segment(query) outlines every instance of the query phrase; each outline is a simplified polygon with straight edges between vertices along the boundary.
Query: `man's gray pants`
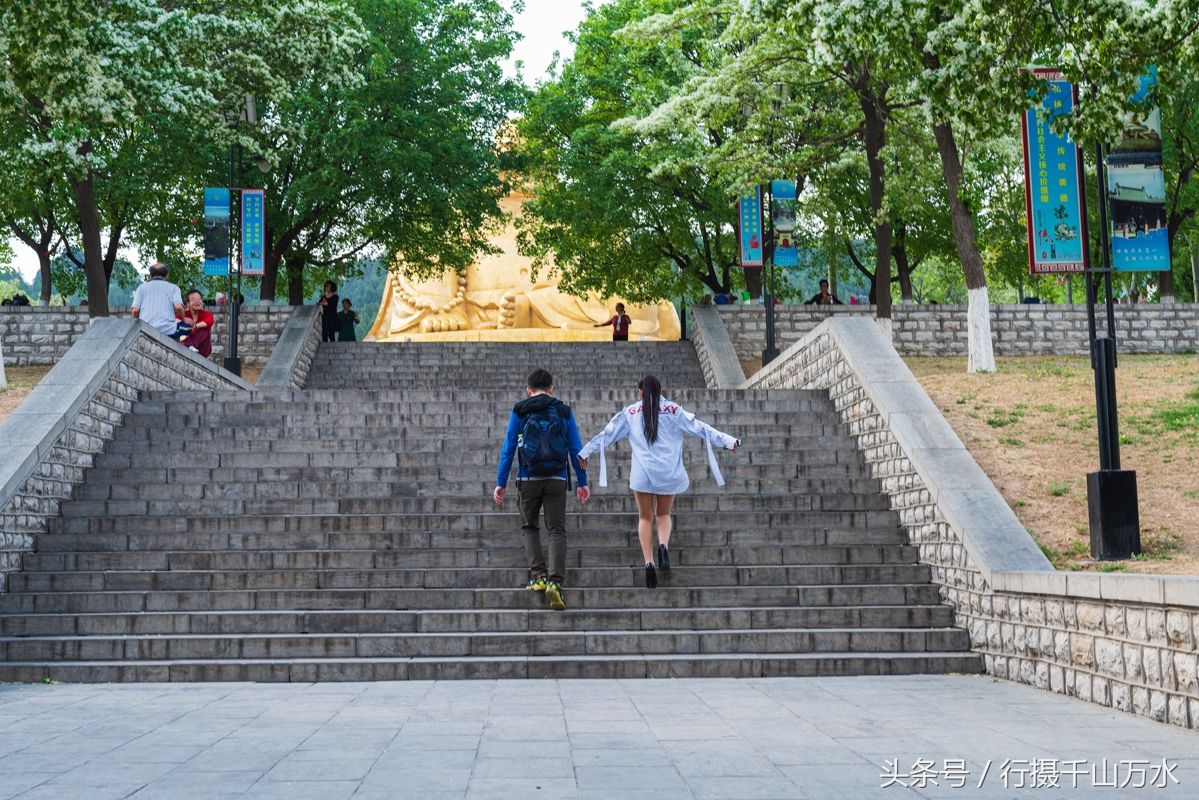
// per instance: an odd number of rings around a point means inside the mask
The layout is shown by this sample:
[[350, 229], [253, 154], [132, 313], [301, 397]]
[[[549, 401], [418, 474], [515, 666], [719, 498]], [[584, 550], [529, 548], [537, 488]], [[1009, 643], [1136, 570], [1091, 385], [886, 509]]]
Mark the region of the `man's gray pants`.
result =
[[[565, 524], [566, 520], [567, 481], [558, 479], [520, 481], [518, 503], [521, 519], [523, 540], [532, 578], [546, 574], [549, 580], [563, 585], [565, 570], [566, 546]], [[540, 535], [539, 514], [544, 510], [545, 526], [548, 530], [549, 550], [549, 567], [548, 572]]]

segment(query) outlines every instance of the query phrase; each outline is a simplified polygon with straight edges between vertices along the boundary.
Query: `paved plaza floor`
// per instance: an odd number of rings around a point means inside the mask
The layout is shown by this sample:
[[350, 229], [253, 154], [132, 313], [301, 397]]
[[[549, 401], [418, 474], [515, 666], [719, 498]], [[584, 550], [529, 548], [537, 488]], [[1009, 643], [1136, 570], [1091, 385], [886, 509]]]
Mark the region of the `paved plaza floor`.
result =
[[[977, 676], [922, 676], [889, 678], [719, 680], [443, 682], [337, 684], [0, 685], [0, 798], [58, 799], [275, 797], [279, 800], [404, 800], [580, 798], [737, 798], [936, 798], [1197, 796], [1199, 789], [1199, 734], [1010, 683]], [[1125, 788], [1093, 788], [1112, 779]], [[1039, 780], [1062, 788], [1027, 788]]]

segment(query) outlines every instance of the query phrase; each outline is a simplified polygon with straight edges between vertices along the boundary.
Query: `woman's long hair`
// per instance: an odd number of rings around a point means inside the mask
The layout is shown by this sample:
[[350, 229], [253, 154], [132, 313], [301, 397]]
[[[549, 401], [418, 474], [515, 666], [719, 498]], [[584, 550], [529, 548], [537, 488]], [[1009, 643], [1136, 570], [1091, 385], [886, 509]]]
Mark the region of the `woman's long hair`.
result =
[[643, 429], [647, 443], [654, 444], [658, 436], [659, 406], [661, 395], [661, 384], [655, 376], [647, 374], [638, 382], [638, 388], [644, 393], [642, 402], [643, 408]]

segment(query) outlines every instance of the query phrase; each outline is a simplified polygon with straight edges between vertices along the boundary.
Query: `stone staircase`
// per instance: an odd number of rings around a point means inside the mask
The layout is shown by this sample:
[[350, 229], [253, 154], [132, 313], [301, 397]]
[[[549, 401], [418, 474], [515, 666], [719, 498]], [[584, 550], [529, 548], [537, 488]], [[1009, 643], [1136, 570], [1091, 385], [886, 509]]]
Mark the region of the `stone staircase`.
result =
[[[981, 663], [939, 596], [825, 395], [815, 392], [706, 390], [690, 344], [410, 345], [322, 344], [305, 390], [226, 394], [155, 394], [144, 397], [80, 488], [0, 598], [0, 681], [258, 680], [268, 681], [466, 678], [848, 675], [980, 671]], [[669, 397], [746, 442], [742, 450], [720, 455], [728, 484], [720, 489], [709, 479], [702, 443], [688, 443], [692, 489], [677, 499], [671, 570], [656, 591], [644, 589], [626, 445], [609, 452], [609, 488], [597, 489], [587, 509], [569, 501], [567, 612], [550, 612], [541, 595], [528, 593], [514, 502], [499, 511], [489, 497], [506, 416], [533, 366], [550, 368], [586, 439], [635, 396], [635, 380], [648, 368], [661, 377]]]

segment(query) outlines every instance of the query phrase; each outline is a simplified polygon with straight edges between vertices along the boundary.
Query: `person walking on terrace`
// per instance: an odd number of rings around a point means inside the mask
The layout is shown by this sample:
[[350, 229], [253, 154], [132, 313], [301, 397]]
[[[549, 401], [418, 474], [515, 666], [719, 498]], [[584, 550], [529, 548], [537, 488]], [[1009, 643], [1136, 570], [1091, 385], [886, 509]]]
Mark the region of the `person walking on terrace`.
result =
[[322, 342], [333, 342], [337, 340], [338, 328], [338, 322], [339, 298], [337, 292], [337, 284], [330, 280], [324, 282], [323, 293], [318, 302], [322, 310]]
[[352, 310], [352, 303], [350, 299], [346, 298], [341, 300], [342, 310], [337, 313], [339, 330], [338, 337], [338, 341], [346, 342], [347, 341], [352, 342], [356, 341], [356, 332], [355, 327], [360, 321], [358, 314]]
[[[518, 460], [518, 503], [524, 547], [530, 570], [528, 590], [544, 593], [551, 609], [560, 610], [566, 608], [561, 592], [565, 582], [566, 540], [566, 506], [570, 485], [570, 468], [574, 469], [578, 484], [576, 495], [580, 503], [586, 504], [590, 496], [585, 469], [577, 458], [580, 447], [579, 433], [570, 407], [553, 396], [553, 379], [548, 370], [537, 368], [527, 378], [526, 399], [515, 404], [510, 414], [499, 462], [493, 499], [497, 505], [503, 506], [509, 476], [514, 457]], [[539, 518], [543, 512], [549, 534], [549, 553], [548, 570], [541, 540]]]
[[[603, 430], [579, 451], [580, 466], [586, 470], [589, 457], [597, 451], [601, 454], [599, 486], [607, 486], [607, 472], [603, 449], [628, 437], [632, 451], [632, 466], [629, 483], [634, 494], [638, 513], [638, 535], [645, 564], [646, 588], [656, 588], [658, 568], [664, 572], [670, 570], [669, 547], [672, 528], [671, 512], [674, 496], [688, 489], [689, 481], [683, 462], [683, 440], [688, 435], [703, 439], [707, 446], [710, 469], [718, 485], [723, 486], [724, 482], [712, 448], [714, 444], [735, 451], [741, 440], [717, 430], [663, 396], [659, 380], [654, 375], [645, 375], [637, 386], [640, 400], [617, 413]], [[658, 532], [657, 569], [654, 562], [653, 530], [655, 518]]]
[[615, 307], [616, 314], [605, 322], [595, 324], [593, 327], [613, 326], [613, 342], [628, 341], [631, 322], [631, 318], [625, 313], [625, 306], [621, 303], [617, 303]]
[[820, 305], [844, 305], [836, 295], [830, 292], [830, 285], [828, 279], [821, 279], [819, 282], [819, 291], [811, 298], [803, 304], [808, 305], [815, 304]]

